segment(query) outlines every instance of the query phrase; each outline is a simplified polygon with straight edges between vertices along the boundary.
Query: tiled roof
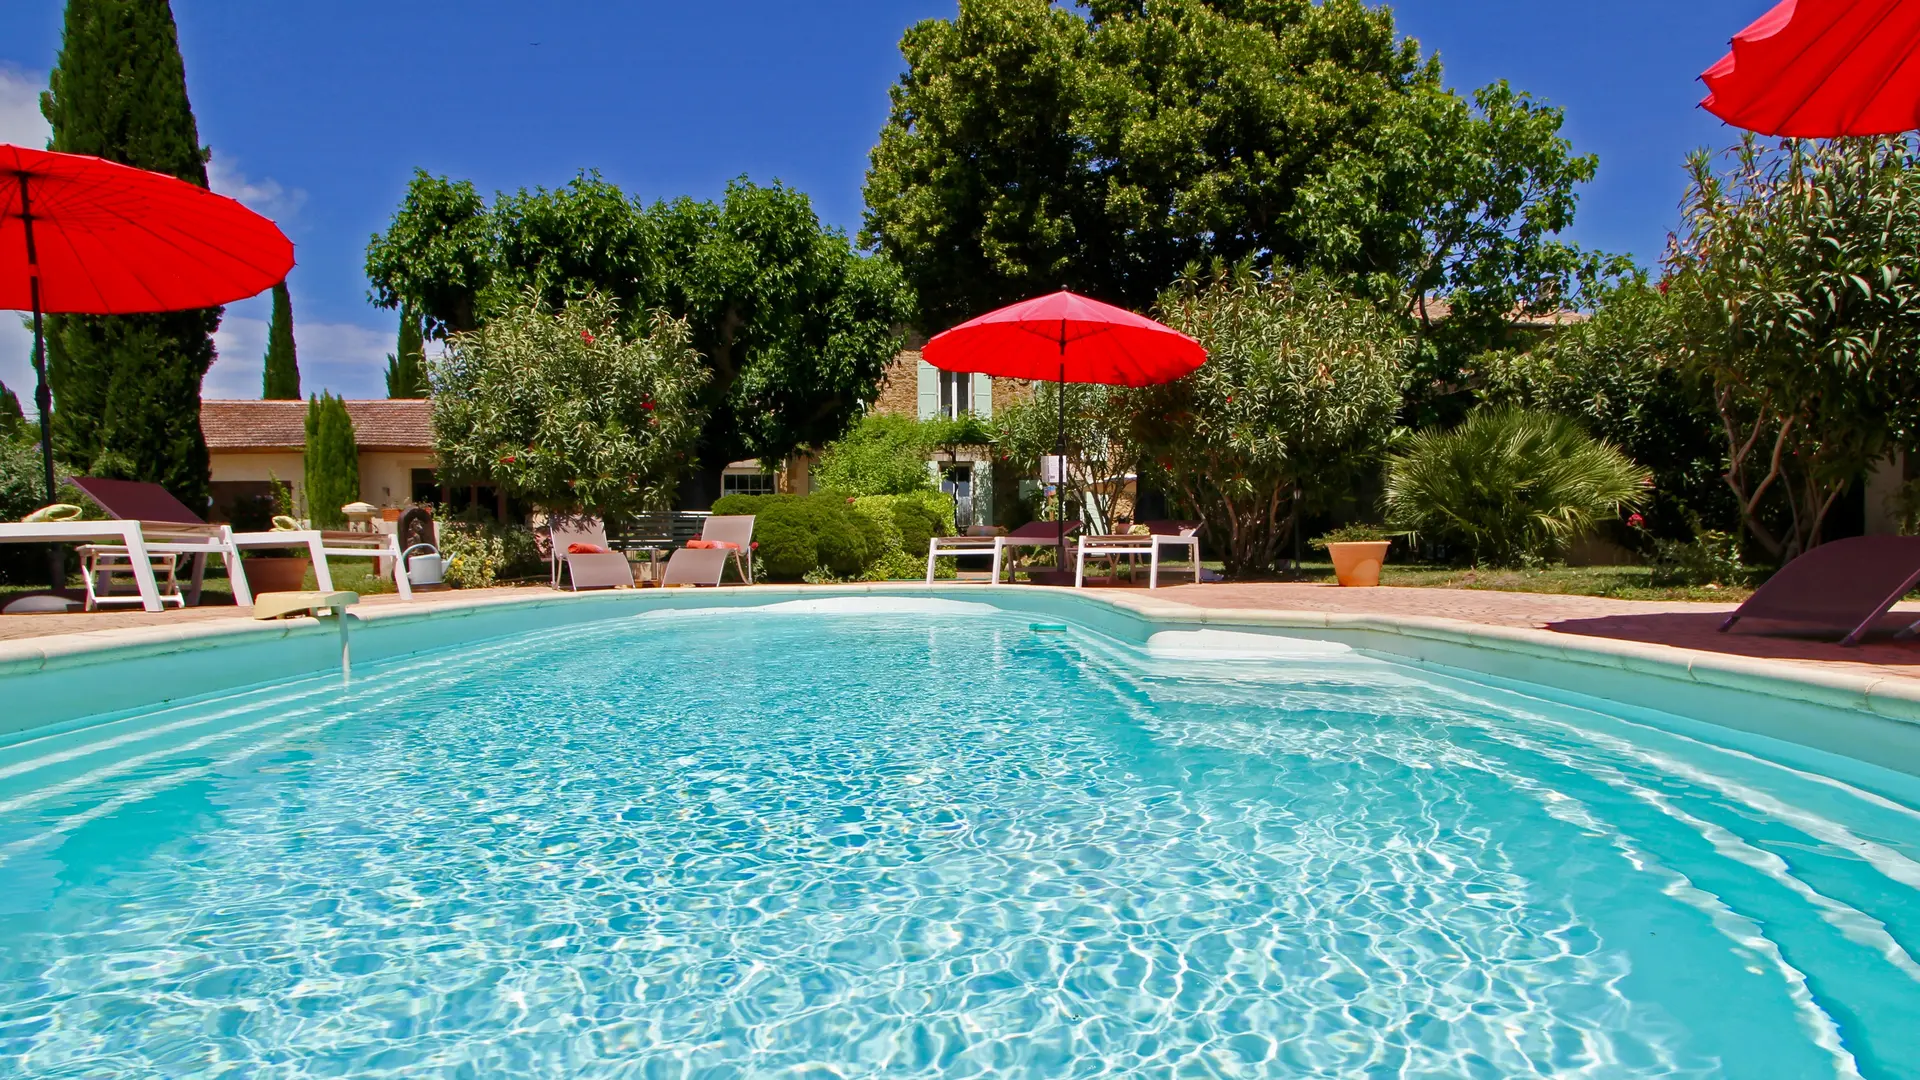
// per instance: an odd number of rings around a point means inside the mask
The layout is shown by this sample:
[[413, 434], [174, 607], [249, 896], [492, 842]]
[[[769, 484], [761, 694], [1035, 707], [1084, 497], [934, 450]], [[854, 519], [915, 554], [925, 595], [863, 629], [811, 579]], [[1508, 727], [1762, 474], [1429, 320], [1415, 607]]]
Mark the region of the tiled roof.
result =
[[[1516, 329], [1543, 330], [1587, 322], [1592, 318], [1590, 313], [1576, 310], [1564, 309], [1536, 312], [1517, 308], [1507, 316], [1508, 324]], [[1451, 314], [1451, 303], [1443, 298], [1430, 298], [1424, 303], [1428, 319], [1435, 322], [1447, 319]]]
[[[209, 451], [232, 451], [301, 450], [304, 446], [304, 423], [308, 404], [302, 401], [206, 400], [201, 404], [201, 425]], [[364, 450], [427, 452], [432, 450], [431, 401], [424, 399], [346, 400], [345, 406], [354, 425], [358, 446]]]

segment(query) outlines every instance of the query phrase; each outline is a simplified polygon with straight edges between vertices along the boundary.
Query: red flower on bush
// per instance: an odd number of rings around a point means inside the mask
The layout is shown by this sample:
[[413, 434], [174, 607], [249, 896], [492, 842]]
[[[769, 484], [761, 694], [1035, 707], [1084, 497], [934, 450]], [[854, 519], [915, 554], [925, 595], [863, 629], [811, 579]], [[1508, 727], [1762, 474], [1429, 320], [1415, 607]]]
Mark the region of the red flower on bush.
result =
[[590, 345], [596, 341], [595, 336], [589, 331], [583, 330], [580, 335], [583, 342]]
[[641, 404], [641, 406], [644, 410], [651, 411], [656, 407], [651, 400], [644, 400]]
[[1627, 524], [1633, 528], [1640, 528], [1644, 526], [1644, 518], [1640, 513], [1636, 512], [1629, 515], [1627, 519]]
[[499, 458], [499, 463], [504, 464], [514, 464], [517, 460], [516, 455], [505, 455]]

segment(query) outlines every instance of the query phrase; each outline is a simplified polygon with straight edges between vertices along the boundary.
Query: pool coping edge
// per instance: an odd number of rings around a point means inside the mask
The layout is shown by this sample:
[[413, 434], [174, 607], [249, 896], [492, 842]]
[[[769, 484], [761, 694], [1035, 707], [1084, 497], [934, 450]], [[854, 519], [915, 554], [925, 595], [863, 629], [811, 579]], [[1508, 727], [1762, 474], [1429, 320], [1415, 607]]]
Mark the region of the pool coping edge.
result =
[[[1120, 609], [1159, 629], [1182, 627], [1357, 631], [1455, 645], [1666, 678], [1734, 691], [1756, 692], [1920, 725], [1920, 678], [1820, 670], [1813, 662], [1734, 656], [1669, 645], [1564, 634], [1545, 629], [1477, 623], [1445, 617], [1271, 609], [1212, 608], [1140, 594], [1049, 590], [1049, 594]], [[334, 634], [334, 627], [309, 618], [282, 621], [212, 620], [174, 626], [121, 627], [0, 642], [0, 678], [88, 665], [112, 659], [159, 655], [211, 646], [233, 637], [289, 639]], [[633, 590], [585, 593], [553, 592], [530, 596], [498, 595], [366, 607], [352, 613], [357, 622], [469, 617], [500, 608], [632, 602]], [[892, 593], [1032, 595], [1033, 586], [907, 583], [855, 583], [841, 586], [765, 585], [727, 588], [727, 594], [791, 598]]]

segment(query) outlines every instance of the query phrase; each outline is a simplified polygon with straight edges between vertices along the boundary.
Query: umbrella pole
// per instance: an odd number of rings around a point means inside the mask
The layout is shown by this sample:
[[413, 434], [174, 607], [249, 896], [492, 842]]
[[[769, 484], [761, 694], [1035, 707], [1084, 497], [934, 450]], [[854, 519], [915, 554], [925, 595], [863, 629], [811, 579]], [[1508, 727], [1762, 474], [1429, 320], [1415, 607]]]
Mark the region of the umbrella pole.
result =
[[[36, 376], [35, 402], [38, 412], [46, 504], [50, 505], [57, 501], [50, 428], [51, 394], [47, 379], [44, 330], [39, 275], [30, 200], [29, 179], [25, 172], [20, 172], [18, 178], [28, 268], [34, 339], [32, 358]], [[65, 586], [65, 552], [59, 544], [49, 547], [49, 586], [58, 591]]]
[[1059, 399], [1056, 453], [1059, 470], [1057, 486], [1058, 498], [1056, 511], [1057, 527], [1057, 572], [1064, 574], [1066, 557], [1064, 516], [1067, 472], [1065, 459], [1066, 449], [1064, 428], [1065, 406], [1065, 385], [1066, 321], [1062, 318], [1059, 342], [1060, 359], [1059, 378]]

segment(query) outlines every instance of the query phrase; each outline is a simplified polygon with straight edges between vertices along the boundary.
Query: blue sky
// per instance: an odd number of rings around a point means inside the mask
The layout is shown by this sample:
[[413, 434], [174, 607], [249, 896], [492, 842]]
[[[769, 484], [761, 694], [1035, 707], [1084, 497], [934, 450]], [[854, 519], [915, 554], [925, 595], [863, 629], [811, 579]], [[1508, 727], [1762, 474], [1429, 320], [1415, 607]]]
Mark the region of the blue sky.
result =
[[[461, 0], [266, 0], [175, 0], [190, 90], [203, 139], [214, 151], [214, 185], [276, 218], [296, 243], [299, 264], [291, 279], [304, 388], [383, 397], [382, 359], [394, 340], [393, 316], [368, 304], [362, 264], [367, 237], [385, 226], [414, 167], [472, 179], [485, 191], [561, 183], [588, 167], [643, 197], [716, 196], [729, 177], [778, 178], [810, 194], [824, 220], [857, 231], [866, 154], [887, 112], [887, 88], [900, 72], [899, 34], [915, 20], [953, 15], [954, 0], [737, 0], [705, 3], [578, 0], [562, 5]], [[1592, 5], [1489, 0], [1410, 0], [1394, 5], [1401, 30], [1441, 54], [1450, 85], [1466, 90], [1500, 78], [1566, 109], [1575, 149], [1600, 155], [1599, 178], [1586, 188], [1572, 240], [1654, 262], [1674, 221], [1683, 155], [1692, 147], [1727, 145], [1734, 134], [1698, 108], [1697, 73], [1724, 53], [1728, 36], [1764, 12], [1771, 0], [1621, 1]], [[58, 51], [61, 0], [10, 0], [0, 7], [0, 142], [44, 145], [36, 98]], [[263, 299], [230, 305], [207, 396], [257, 396], [265, 332]], [[28, 397], [27, 341], [11, 318], [0, 317], [0, 380]]]

